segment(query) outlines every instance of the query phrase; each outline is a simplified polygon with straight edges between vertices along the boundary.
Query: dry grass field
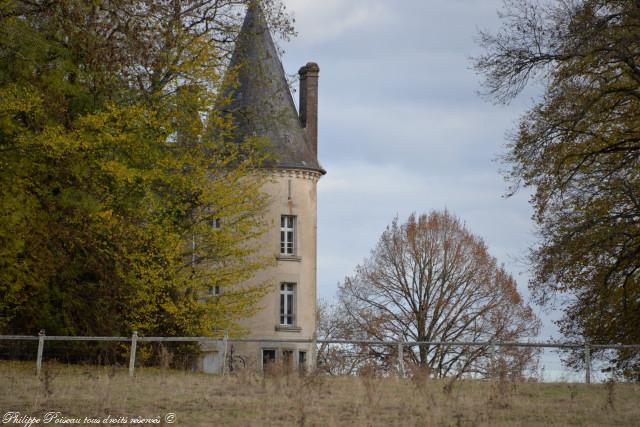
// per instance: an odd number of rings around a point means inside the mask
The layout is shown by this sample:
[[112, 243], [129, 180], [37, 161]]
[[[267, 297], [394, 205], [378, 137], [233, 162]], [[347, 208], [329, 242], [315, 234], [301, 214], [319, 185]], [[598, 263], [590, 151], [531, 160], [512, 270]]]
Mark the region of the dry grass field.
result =
[[[21, 416], [41, 417], [40, 426], [44, 423], [43, 415], [49, 411], [60, 411], [57, 421], [79, 421], [79, 425], [90, 425], [83, 417], [93, 418], [101, 424], [120, 425], [138, 425], [143, 421], [164, 425], [196, 426], [634, 426], [640, 426], [640, 384], [597, 384], [593, 385], [558, 383], [553, 384], [480, 381], [459, 381], [448, 387], [444, 381], [364, 377], [341, 377], [281, 375], [266, 377], [255, 374], [222, 377], [158, 369], [138, 369], [135, 379], [130, 379], [124, 368], [104, 368], [48, 364], [41, 378], [34, 376], [34, 363], [0, 362], [0, 416], [6, 417], [8, 411], [19, 411]], [[26, 425], [10, 422], [5, 425]]]

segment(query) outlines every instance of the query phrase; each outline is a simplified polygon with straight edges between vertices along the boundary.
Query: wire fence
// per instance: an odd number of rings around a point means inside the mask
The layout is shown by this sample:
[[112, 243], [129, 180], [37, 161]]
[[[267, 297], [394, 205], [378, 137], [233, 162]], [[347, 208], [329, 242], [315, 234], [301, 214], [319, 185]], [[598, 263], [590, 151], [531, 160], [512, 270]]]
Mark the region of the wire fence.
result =
[[[332, 375], [356, 375], [374, 369], [384, 375], [412, 376], [421, 372], [435, 377], [482, 378], [502, 377], [512, 379], [549, 382], [604, 382], [614, 378], [616, 370], [601, 357], [591, 360], [594, 353], [602, 355], [602, 351], [631, 353], [640, 358], [640, 345], [545, 342], [493, 342], [389, 341], [327, 339], [231, 339], [226, 332], [219, 337], [140, 337], [135, 331], [130, 337], [122, 336], [97, 337], [85, 336], [47, 336], [42, 330], [38, 336], [20, 335], [0, 335], [0, 359], [34, 361], [37, 375], [41, 375], [43, 363], [52, 362], [72, 364], [85, 363], [113, 366], [128, 366], [129, 375], [134, 376], [137, 368], [144, 366], [168, 366], [190, 370], [225, 374], [245, 368], [266, 369], [266, 362], [285, 362], [306, 371], [311, 370]], [[215, 355], [214, 359], [208, 360], [206, 355]], [[257, 363], [249, 361], [254, 355]]]

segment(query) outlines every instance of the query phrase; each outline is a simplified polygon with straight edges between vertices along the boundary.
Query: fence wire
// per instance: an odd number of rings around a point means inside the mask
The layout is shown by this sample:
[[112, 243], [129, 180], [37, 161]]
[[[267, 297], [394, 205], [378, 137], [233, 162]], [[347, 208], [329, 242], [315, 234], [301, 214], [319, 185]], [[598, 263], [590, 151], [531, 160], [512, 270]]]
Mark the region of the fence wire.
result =
[[26, 361], [35, 362], [35, 371], [40, 372], [43, 364], [94, 365], [126, 369], [134, 376], [135, 369], [151, 367], [167, 368], [195, 372], [201, 370], [203, 349], [208, 346], [220, 351], [219, 373], [233, 373], [244, 368], [253, 369], [264, 367], [264, 363], [252, 363], [233, 349], [250, 344], [269, 347], [278, 346], [282, 363], [290, 363], [294, 354], [302, 353], [287, 350], [288, 345], [306, 344], [313, 349], [311, 368], [323, 375], [356, 375], [403, 376], [426, 375], [434, 378], [503, 379], [518, 381], [561, 382], [605, 382], [611, 380], [622, 380], [610, 362], [618, 351], [640, 355], [640, 345], [598, 345], [586, 343], [523, 342], [519, 343], [473, 342], [416, 342], [317, 340], [279, 340], [229, 339], [225, 337], [138, 337], [135, 333], [130, 337], [93, 337], [47, 336], [42, 333], [38, 336], [0, 336], [0, 360]]

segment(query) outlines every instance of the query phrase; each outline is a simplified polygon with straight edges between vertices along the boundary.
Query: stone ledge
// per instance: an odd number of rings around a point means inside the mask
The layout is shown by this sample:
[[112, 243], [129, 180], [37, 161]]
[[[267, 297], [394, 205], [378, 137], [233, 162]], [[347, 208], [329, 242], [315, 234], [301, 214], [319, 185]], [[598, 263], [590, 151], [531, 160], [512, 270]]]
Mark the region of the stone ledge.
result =
[[302, 257], [301, 256], [281, 255], [276, 255], [276, 260], [279, 261], [289, 261], [300, 262], [302, 261]]
[[275, 330], [279, 332], [293, 332], [297, 333], [302, 331], [302, 327], [297, 326], [275, 325]]

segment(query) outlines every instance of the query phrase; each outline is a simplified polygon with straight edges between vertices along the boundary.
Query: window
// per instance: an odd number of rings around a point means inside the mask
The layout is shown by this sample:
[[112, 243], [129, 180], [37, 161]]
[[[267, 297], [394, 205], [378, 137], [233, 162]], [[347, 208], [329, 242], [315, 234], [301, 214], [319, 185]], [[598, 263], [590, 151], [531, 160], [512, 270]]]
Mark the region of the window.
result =
[[306, 352], [304, 351], [299, 351], [298, 354], [298, 368], [300, 372], [305, 372], [306, 370]]
[[276, 359], [276, 350], [272, 349], [263, 349], [262, 352], [262, 363], [263, 369], [266, 368], [271, 364], [275, 363]]
[[281, 250], [281, 254], [286, 255], [295, 255], [295, 235], [296, 217], [289, 215], [281, 215], [281, 231], [280, 236]]
[[220, 286], [218, 285], [214, 286], [209, 287], [209, 295], [215, 296], [220, 295]]
[[294, 317], [295, 295], [295, 283], [282, 283], [280, 293], [280, 325], [293, 326], [295, 321]]
[[221, 223], [221, 219], [219, 218], [214, 218], [216, 219], [212, 219], [212, 227], [215, 229], [220, 229], [222, 225]]
[[283, 350], [282, 355], [283, 360], [282, 361], [285, 371], [290, 372], [293, 370], [294, 365], [294, 352], [291, 350]]

